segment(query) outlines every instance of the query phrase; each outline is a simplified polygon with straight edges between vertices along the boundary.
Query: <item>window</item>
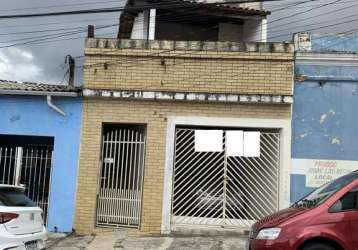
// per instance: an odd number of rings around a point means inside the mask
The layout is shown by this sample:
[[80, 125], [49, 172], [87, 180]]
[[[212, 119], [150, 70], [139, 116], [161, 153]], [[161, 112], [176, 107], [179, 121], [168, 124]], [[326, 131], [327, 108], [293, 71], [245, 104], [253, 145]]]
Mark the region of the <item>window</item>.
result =
[[330, 208], [330, 212], [337, 212], [353, 210], [358, 210], [358, 186], [350, 191], [341, 198]]
[[20, 207], [35, 207], [36, 205], [24, 194], [22, 190], [19, 190], [15, 188], [1, 188], [0, 191], [0, 204], [13, 207], [13, 206]]
[[341, 177], [330, 182], [326, 184], [325, 184], [311, 193], [307, 196], [298, 201], [291, 206], [295, 207], [306, 207], [308, 208], [317, 206], [325, 201], [337, 192], [350, 183], [358, 177], [358, 172], [355, 172]]

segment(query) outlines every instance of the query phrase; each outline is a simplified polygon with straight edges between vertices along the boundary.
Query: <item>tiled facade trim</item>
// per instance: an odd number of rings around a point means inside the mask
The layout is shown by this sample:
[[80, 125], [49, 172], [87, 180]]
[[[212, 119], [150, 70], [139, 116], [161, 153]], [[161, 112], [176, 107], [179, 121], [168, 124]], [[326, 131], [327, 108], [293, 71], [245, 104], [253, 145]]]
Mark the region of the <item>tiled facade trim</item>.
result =
[[214, 51], [249, 52], [274, 53], [291, 53], [294, 51], [294, 47], [292, 43], [270, 43], [248, 42], [227, 42], [191, 41], [179, 41], [157, 40], [145, 40], [123, 39], [94, 38], [93, 38], [88, 38], [86, 41], [86, 48], [115, 49], [132, 49], [157, 50], [202, 51]]

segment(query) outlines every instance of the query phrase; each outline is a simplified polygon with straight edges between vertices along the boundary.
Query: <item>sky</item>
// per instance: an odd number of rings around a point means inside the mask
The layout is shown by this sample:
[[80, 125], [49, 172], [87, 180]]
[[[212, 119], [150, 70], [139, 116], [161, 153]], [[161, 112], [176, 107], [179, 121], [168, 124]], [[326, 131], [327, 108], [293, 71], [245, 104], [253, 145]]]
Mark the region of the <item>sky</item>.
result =
[[[66, 54], [76, 57], [76, 66], [83, 65], [84, 38], [86, 34], [87, 25], [94, 24], [97, 28], [96, 37], [116, 37], [118, 27], [114, 26], [97, 29], [103, 26], [117, 25], [119, 13], [105, 13], [101, 14], [66, 16], [60, 16], [41, 18], [0, 20], [0, 79], [55, 84], [66, 84], [68, 77], [66, 73], [67, 69], [64, 63]], [[283, 41], [290, 40], [293, 32], [308, 31], [315, 33], [337, 33], [351, 30], [355, 28], [358, 22], [358, 0], [286, 0], [275, 2], [265, 3], [264, 8], [273, 12], [268, 19], [268, 36], [270, 41]], [[0, 16], [14, 14], [47, 12], [124, 6], [124, 0], [38, 0], [0, 0], [1, 4]], [[76, 71], [76, 85], [81, 83], [82, 70], [79, 66]], [[51, 39], [43, 36], [52, 35]], [[68, 37], [68, 32], [74, 32]]]

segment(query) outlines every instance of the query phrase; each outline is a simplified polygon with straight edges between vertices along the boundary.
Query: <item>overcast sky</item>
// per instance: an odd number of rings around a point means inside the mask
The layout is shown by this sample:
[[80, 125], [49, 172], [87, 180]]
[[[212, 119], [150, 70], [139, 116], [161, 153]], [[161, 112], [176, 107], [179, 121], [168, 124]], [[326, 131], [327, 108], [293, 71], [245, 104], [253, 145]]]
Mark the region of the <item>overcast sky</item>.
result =
[[[0, 20], [0, 79], [49, 83], [66, 83], [64, 77], [66, 70], [64, 66], [64, 59], [66, 55], [79, 56], [83, 54], [84, 37], [86, 32], [78, 33], [85, 30], [88, 24], [93, 24], [97, 27], [104, 25], [110, 25], [117, 24], [119, 13], [107, 13], [103, 14], [81, 15], [59, 17], [4, 20]], [[354, 29], [358, 22], [358, 0], [311, 0], [310, 3], [297, 4], [308, 0], [288, 0], [265, 4], [265, 8], [273, 12], [268, 20], [269, 28], [269, 37], [271, 41], [278, 41], [289, 40], [294, 32], [316, 29], [311, 31], [317, 33], [336, 33]], [[0, 0], [1, 6], [0, 15], [23, 13], [32, 13], [57, 11], [122, 6], [124, 0], [61, 0]], [[109, 27], [96, 31], [96, 36], [116, 37], [117, 27]], [[352, 22], [325, 28], [322, 27], [348, 21]], [[77, 58], [76, 63], [80, 66], [83, 62], [83, 58]], [[52, 35], [52, 40], [43, 40], [45, 35]], [[69, 36], [63, 36], [68, 32], [77, 33]], [[81, 76], [80, 67], [76, 75]], [[75, 81], [80, 82], [82, 78], [78, 77]], [[6, 46], [17, 44], [18, 45], [6, 48]], [[52, 30], [54, 31], [41, 32], [45, 30]], [[20, 45], [29, 41], [29, 44]], [[30, 44], [35, 42], [40, 44]]]

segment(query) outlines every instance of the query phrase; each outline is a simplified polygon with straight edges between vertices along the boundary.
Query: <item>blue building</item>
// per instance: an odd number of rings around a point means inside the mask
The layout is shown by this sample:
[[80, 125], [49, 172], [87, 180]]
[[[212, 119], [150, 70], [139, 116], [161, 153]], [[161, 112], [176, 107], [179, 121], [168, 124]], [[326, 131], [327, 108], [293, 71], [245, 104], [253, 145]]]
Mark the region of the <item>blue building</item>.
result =
[[73, 227], [77, 173], [78, 167], [81, 128], [82, 104], [78, 88], [66, 86], [0, 81], [0, 183], [25, 185], [27, 194], [43, 209], [49, 231], [71, 232]]
[[345, 173], [358, 169], [358, 135], [357, 131], [358, 113], [358, 37], [354, 35], [313, 35], [305, 33], [295, 35], [296, 53], [296, 59], [294, 91], [294, 101], [292, 123], [292, 164], [291, 187], [291, 202], [295, 201], [322, 184]]

